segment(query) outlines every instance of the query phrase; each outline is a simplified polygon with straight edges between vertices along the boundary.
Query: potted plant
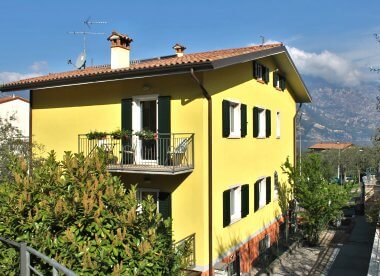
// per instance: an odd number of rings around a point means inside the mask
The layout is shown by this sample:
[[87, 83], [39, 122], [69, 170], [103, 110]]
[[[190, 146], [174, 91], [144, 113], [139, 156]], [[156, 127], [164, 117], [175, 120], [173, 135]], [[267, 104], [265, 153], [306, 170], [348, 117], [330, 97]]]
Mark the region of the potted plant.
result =
[[101, 140], [106, 138], [107, 134], [106, 132], [101, 132], [94, 130], [96, 131], [92, 131], [86, 134], [87, 138], [90, 140], [94, 140], [96, 139]]
[[141, 139], [148, 140], [152, 140], [156, 139], [157, 135], [156, 133], [149, 130], [143, 130], [135, 132], [135, 135], [141, 138]]
[[111, 135], [113, 139], [120, 140], [122, 137], [122, 130], [118, 129], [117, 129], [113, 131], [109, 134]]

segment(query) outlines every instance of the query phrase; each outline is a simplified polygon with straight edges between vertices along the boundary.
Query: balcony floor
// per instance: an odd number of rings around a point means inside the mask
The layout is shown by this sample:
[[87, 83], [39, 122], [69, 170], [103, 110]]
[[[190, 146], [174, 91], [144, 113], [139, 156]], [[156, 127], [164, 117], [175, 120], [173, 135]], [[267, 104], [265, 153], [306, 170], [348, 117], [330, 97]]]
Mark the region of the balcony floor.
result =
[[172, 166], [156, 165], [152, 166], [140, 164], [118, 164], [116, 165], [107, 165], [107, 170], [110, 172], [127, 173], [150, 174], [173, 175], [183, 174], [193, 172], [194, 168], [190, 166]]

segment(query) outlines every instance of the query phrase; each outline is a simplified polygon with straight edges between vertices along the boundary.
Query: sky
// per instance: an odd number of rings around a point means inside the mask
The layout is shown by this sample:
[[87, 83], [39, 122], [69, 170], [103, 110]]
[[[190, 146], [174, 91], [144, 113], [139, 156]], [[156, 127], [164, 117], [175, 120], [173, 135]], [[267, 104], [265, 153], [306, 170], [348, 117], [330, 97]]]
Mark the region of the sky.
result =
[[[134, 40], [131, 47], [131, 59], [139, 59], [174, 54], [172, 47], [177, 42], [187, 46], [187, 52], [194, 52], [237, 47], [242, 47], [261, 43], [260, 36], [264, 36], [267, 43], [274, 42], [283, 42], [287, 47], [299, 70], [304, 77], [313, 77], [333, 86], [355, 87], [368, 82], [378, 82], [379, 75], [369, 71], [370, 66], [376, 68], [380, 67], [380, 43], [375, 40], [374, 33], [380, 33], [380, 23], [378, 13], [380, 9], [380, 0], [357, 1], [351, 0], [282, 0], [264, 0], [208, 1], [204, 0], [180, 1], [114, 0], [110, 1], [84, 0], [46, 1], [4, 0], [0, 1], [0, 83], [56, 72], [67, 71], [75, 68], [67, 63], [68, 59], [75, 60], [83, 49], [83, 38], [79, 35], [67, 34], [71, 31], [82, 31], [103, 32], [103, 35], [87, 35], [87, 65], [110, 64], [110, 52], [109, 43], [106, 39], [113, 30], [127, 34]], [[109, 24], [91, 25], [91, 30], [83, 23], [89, 16], [92, 21], [105, 21]]]

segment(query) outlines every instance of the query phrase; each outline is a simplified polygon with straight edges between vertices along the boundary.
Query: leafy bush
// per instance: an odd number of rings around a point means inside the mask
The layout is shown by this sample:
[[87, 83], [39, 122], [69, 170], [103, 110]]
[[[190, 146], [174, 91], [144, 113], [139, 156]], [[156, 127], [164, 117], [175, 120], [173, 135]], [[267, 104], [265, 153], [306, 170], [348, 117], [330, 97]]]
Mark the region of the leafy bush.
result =
[[11, 172], [8, 167], [10, 161], [14, 155], [21, 155], [27, 158], [30, 152], [29, 142], [27, 137], [23, 137], [21, 132], [18, 128], [14, 126], [15, 116], [11, 116], [8, 118], [0, 118], [0, 183], [7, 180], [11, 176]]
[[[178, 274], [180, 269], [186, 266], [183, 256], [185, 250], [173, 248], [171, 237], [171, 219], [164, 220], [157, 211], [156, 205], [151, 197], [141, 202], [137, 202], [135, 186], [127, 191], [118, 177], [110, 175], [105, 169], [104, 157], [101, 152], [92, 157], [86, 158], [81, 154], [66, 152], [61, 162], [57, 161], [54, 152], [51, 152], [46, 160], [29, 175], [26, 161], [22, 158], [12, 161], [13, 181], [9, 181], [0, 186], [0, 236], [20, 242], [22, 241], [82, 275], [120, 275], [161, 275]], [[18, 269], [15, 264], [17, 258], [15, 254], [1, 261], [0, 267], [14, 272]]]
[[341, 209], [347, 204], [351, 196], [352, 185], [348, 185], [342, 186], [334, 184], [330, 184], [324, 177], [324, 170], [319, 155], [312, 154], [302, 160], [302, 171], [300, 167], [293, 167], [287, 159], [282, 167], [284, 172], [287, 176], [293, 191], [292, 192], [300, 208], [299, 214], [301, 221], [302, 233], [304, 237], [309, 245], [318, 245], [320, 233], [327, 228], [329, 222], [339, 219], [342, 213]]

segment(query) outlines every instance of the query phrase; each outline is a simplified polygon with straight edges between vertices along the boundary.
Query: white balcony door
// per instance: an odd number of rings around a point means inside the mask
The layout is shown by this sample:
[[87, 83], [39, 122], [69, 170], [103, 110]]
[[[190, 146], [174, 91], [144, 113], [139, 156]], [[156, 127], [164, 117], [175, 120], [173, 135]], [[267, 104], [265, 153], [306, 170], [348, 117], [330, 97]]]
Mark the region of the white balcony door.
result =
[[[133, 114], [132, 119], [133, 117], [132, 127], [134, 132], [141, 131], [148, 131], [152, 132], [157, 133], [158, 118], [157, 114], [157, 103], [158, 97], [155, 95], [148, 96], [144, 96], [138, 97], [133, 98], [133, 102], [132, 109]], [[157, 141], [153, 139], [154, 140], [149, 140], [143, 139], [137, 136], [133, 136], [133, 142], [136, 146], [136, 162], [142, 164], [146, 164], [157, 163]]]

